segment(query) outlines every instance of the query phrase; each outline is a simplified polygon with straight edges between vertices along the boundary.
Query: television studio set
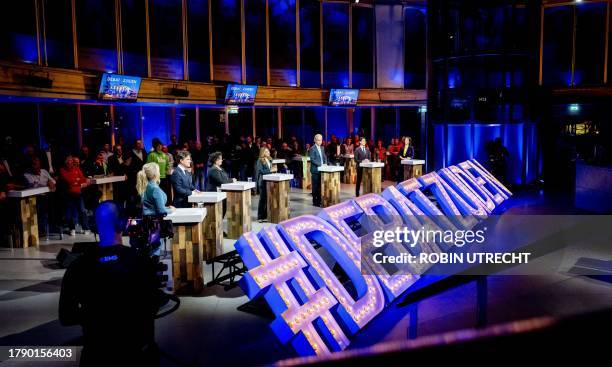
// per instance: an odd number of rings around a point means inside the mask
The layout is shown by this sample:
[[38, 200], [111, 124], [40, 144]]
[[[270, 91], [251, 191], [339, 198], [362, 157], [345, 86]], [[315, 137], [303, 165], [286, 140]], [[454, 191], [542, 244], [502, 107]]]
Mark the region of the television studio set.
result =
[[7, 0], [0, 5], [0, 366], [146, 366], [396, 366], [436, 364], [446, 360], [487, 363], [524, 362], [532, 358], [609, 358], [609, 334], [612, 329], [612, 45], [612, 0]]

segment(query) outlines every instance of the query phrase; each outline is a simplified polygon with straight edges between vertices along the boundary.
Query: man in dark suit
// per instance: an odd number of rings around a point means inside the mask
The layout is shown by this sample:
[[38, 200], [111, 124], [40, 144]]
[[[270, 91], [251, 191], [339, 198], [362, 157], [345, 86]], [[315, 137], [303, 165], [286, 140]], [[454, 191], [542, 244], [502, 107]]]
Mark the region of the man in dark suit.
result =
[[356, 197], [360, 197], [360, 188], [362, 180], [363, 168], [359, 166], [362, 163], [368, 163], [371, 159], [371, 153], [366, 145], [367, 143], [366, 138], [362, 137], [360, 141], [360, 146], [354, 150], [354, 157], [356, 164], [357, 168], [356, 189]]
[[188, 197], [197, 191], [195, 185], [191, 172], [192, 160], [190, 153], [187, 151], [180, 151], [177, 153], [178, 167], [173, 172], [170, 179], [174, 190], [173, 206], [177, 208], [187, 208], [191, 206], [188, 201]]
[[309, 152], [310, 162], [311, 164], [310, 169], [312, 181], [312, 187], [313, 205], [321, 207], [321, 176], [318, 170], [319, 167], [328, 163], [327, 157], [325, 153], [325, 149], [321, 146], [322, 142], [322, 134], [317, 134], [314, 138], [314, 145], [310, 148]]

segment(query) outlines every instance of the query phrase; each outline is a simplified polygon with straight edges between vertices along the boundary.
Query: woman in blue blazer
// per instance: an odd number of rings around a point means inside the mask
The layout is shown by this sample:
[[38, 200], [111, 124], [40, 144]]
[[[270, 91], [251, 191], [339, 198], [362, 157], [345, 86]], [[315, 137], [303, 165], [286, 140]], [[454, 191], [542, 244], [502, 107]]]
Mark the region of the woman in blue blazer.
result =
[[137, 190], [141, 197], [143, 209], [143, 215], [148, 216], [164, 216], [173, 212], [174, 212], [175, 208], [171, 206], [166, 208], [165, 204], [167, 199], [167, 196], [159, 186], [160, 176], [159, 166], [155, 163], [148, 163], [143, 166], [142, 170], [137, 173]]

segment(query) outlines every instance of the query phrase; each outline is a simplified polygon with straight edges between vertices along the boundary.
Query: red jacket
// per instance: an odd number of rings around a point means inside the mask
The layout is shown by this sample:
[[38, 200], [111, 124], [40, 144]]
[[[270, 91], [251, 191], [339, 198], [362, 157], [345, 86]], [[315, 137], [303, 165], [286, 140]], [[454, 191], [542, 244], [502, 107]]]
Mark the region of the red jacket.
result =
[[60, 168], [60, 174], [61, 178], [66, 184], [68, 189], [68, 193], [75, 195], [81, 194], [81, 185], [87, 182], [87, 178], [84, 175], [80, 168], [70, 168], [72, 169]]

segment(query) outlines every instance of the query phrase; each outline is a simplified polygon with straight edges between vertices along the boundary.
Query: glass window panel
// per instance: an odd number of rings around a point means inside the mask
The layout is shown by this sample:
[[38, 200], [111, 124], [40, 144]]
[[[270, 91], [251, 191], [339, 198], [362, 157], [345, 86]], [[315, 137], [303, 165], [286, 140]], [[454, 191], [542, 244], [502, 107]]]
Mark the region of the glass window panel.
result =
[[240, 4], [240, 0], [218, 0], [212, 2], [213, 22], [213, 46], [214, 80], [225, 81], [241, 82], [241, 33]]
[[151, 73], [153, 77], [172, 79], [183, 79], [183, 51], [182, 28], [182, 4], [181, 0], [149, 0], [150, 33], [151, 65]]
[[545, 9], [544, 20], [544, 28], [543, 63], [542, 72], [543, 84], [548, 85], [558, 85], [569, 86], [571, 83], [572, 37], [573, 6], [559, 6]]
[[374, 30], [373, 24], [374, 18], [374, 12], [372, 8], [364, 7], [353, 7], [352, 14], [352, 88], [373, 88], [373, 70], [374, 46], [373, 42]]
[[19, 1], [9, 1], [3, 2], [3, 8], [0, 17], [0, 59], [32, 63], [36, 63], [38, 59], [38, 51], [36, 43], [36, 21], [35, 16], [34, 1], [29, 1], [21, 0]]
[[58, 166], [54, 167], [58, 169], [63, 163], [62, 159], [65, 155], [74, 153], [78, 151], [78, 135], [77, 114], [76, 105], [70, 104], [48, 103], [50, 104], [41, 104], [41, 127], [43, 138], [50, 146], [55, 147], [62, 157], [54, 157], [53, 159], [58, 161]]
[[269, 0], [270, 23], [270, 81], [271, 85], [287, 86], [297, 86], [296, 58], [296, 36], [295, 32], [296, 28], [296, 0]]
[[316, 0], [300, 0], [300, 67], [301, 87], [321, 87], [320, 72], [320, 2]]
[[282, 133], [284, 141], [289, 143], [291, 138], [295, 136], [300, 142], [300, 138], [304, 134], [302, 122], [302, 108], [282, 108], [283, 118], [283, 129]]
[[189, 49], [188, 53], [189, 61], [189, 79], [197, 81], [210, 81], [210, 62], [209, 39], [209, 23], [208, 0], [190, 0], [187, 2], [188, 10], [188, 29]]
[[217, 109], [211, 108], [204, 108], [200, 107], [200, 133], [204, 142], [208, 136], [217, 137], [223, 137], [225, 129], [225, 124], [220, 120], [220, 116], [225, 114], [224, 112]]
[[277, 113], [276, 108], [256, 108], [256, 135], [265, 139], [270, 138], [275, 139], [277, 135]]
[[263, 85], [267, 84], [266, 66], [266, 53], [265, 12], [266, 8], [265, 4], [266, 0], [251, 0], [245, 2], [245, 38], [246, 78], [248, 83]]
[[98, 1], [76, 0], [76, 17], [78, 48], [78, 64], [80, 69], [113, 72], [117, 72], [117, 52], [114, 3], [113, 1]]
[[45, 19], [46, 52], [47, 65], [53, 67], [70, 68], [74, 67], [73, 37], [72, 32], [72, 12], [70, 0], [45, 0], [44, 5]]
[[[375, 108], [376, 118], [375, 135], [374, 137], [376, 140], [381, 139], [387, 146], [391, 139], [398, 137], [398, 127], [396, 123], [396, 108]], [[369, 139], [369, 135], [367, 138]]]
[[576, 5], [577, 16], [576, 27], [576, 47], [575, 54], [574, 85], [591, 85], [603, 83], [603, 78], [605, 51], [605, 27], [607, 4], [604, 2], [600, 3], [586, 3]]
[[141, 0], [121, 0], [122, 10], [121, 14], [122, 22], [122, 37], [123, 65], [124, 73], [128, 75], [144, 76], [148, 76], [146, 33], [146, 13], [145, 2]]
[[348, 28], [348, 4], [334, 3], [323, 3], [323, 69], [324, 73], [323, 88], [342, 87], [348, 87]]
[[426, 84], [426, 10], [423, 8], [409, 7], [405, 9], [404, 17], [405, 25], [404, 76], [404, 87], [408, 89], [426, 89]]
[[141, 137], [141, 106], [133, 106], [117, 105], [115, 108], [115, 117], [116, 139], [117, 143], [123, 142], [124, 145], [123, 150], [125, 152], [132, 147], [135, 141]]
[[111, 142], [111, 121], [110, 106], [106, 105], [81, 105], [81, 117], [83, 132], [83, 143], [89, 146], [91, 152], [94, 154], [101, 149], [104, 144]]

